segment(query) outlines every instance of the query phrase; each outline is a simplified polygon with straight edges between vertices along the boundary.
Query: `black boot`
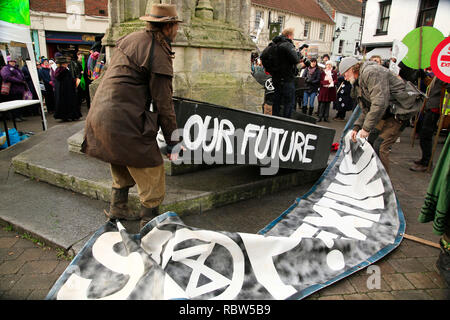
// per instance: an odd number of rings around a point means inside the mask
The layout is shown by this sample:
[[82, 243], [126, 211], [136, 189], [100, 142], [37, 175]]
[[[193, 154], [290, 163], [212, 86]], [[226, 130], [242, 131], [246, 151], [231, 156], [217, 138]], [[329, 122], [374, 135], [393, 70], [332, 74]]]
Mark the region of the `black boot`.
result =
[[154, 218], [159, 215], [159, 206], [152, 208], [148, 208], [141, 205], [141, 209], [139, 213], [140, 219], [141, 217], [140, 224], [140, 229], [141, 229], [150, 221]]
[[305, 106], [302, 107], [302, 112], [303, 114], [307, 114], [307, 107]]
[[310, 107], [308, 110], [308, 115], [312, 116], [313, 112], [313, 109], [315, 109]]
[[139, 220], [139, 215], [135, 213], [128, 208], [128, 197], [129, 187], [125, 187], [123, 188], [112, 188], [111, 197], [110, 208], [109, 212], [104, 211], [105, 215], [111, 220], [119, 219], [132, 220]]

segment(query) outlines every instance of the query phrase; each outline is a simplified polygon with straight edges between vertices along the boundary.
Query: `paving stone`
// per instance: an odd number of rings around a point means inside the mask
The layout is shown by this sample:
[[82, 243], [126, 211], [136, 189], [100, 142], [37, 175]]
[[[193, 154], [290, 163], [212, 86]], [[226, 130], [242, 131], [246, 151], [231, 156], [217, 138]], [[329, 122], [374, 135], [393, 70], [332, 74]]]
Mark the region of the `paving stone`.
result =
[[42, 260], [53, 260], [57, 259], [56, 253], [53, 249], [49, 247], [44, 247], [46, 248], [42, 248], [42, 254], [39, 259]]
[[20, 280], [21, 276], [22, 275], [0, 275], [0, 291], [5, 291], [9, 290]]
[[[356, 275], [349, 278], [349, 280], [358, 293], [363, 293], [379, 291], [387, 291], [391, 290], [391, 288], [388, 283], [384, 280], [381, 272], [380, 279], [380, 287], [378, 288], [369, 288], [367, 283], [369, 278], [372, 275], [366, 274]], [[370, 280], [370, 284], [376, 284], [371, 281]]]
[[347, 279], [343, 279], [329, 286], [324, 289], [320, 290], [320, 294], [321, 296], [328, 295], [345, 294], [356, 293], [355, 289], [350, 283]]
[[426, 273], [419, 272], [417, 273], [405, 273], [404, 276], [413, 284], [415, 288], [420, 289], [428, 289], [439, 288], [439, 287], [430, 277], [426, 275]]
[[387, 274], [382, 276], [387, 283], [389, 284], [393, 291], [394, 290], [403, 290], [414, 289], [414, 286], [405, 278], [403, 274], [396, 273], [398, 274]]
[[16, 289], [21, 289], [40, 290], [40, 289], [44, 290], [48, 290], [52, 287], [56, 280], [55, 276], [51, 274], [27, 274], [22, 276], [20, 280], [18, 281], [14, 287]]
[[383, 274], [391, 273], [395, 273], [396, 272], [394, 268], [393, 268], [391, 264], [390, 265], [387, 259], [383, 259], [385, 260], [378, 261], [375, 265], [376, 265], [380, 267], [380, 272]]
[[12, 289], [10, 290], [5, 292], [2, 296], [2, 300], [22, 300], [27, 298], [30, 294], [32, 290], [28, 289]]
[[348, 295], [343, 295], [344, 300], [370, 300], [369, 296], [365, 294], [352, 294]]
[[0, 265], [0, 275], [5, 274], [14, 274], [18, 272], [25, 262], [25, 261], [17, 259], [16, 260], [6, 261], [1, 264]]
[[345, 299], [341, 296], [343, 295], [332, 295], [328, 296], [322, 296], [317, 299], [319, 300], [343, 300]]
[[397, 291], [392, 291], [392, 294], [396, 300], [431, 300], [433, 299], [428, 293], [423, 290], [401, 290]]
[[417, 258], [427, 269], [427, 271], [435, 271], [435, 267], [437, 259], [437, 257], [420, 257], [422, 258]]
[[422, 244], [411, 243], [407, 246], [404, 246], [401, 250], [406, 256], [410, 258], [417, 257], [435, 257], [437, 258], [440, 252], [441, 251], [437, 248], [432, 247]]
[[395, 299], [391, 292], [385, 292], [379, 291], [381, 292], [370, 292], [366, 294], [373, 300], [393, 300]]
[[37, 290], [33, 290], [29, 296], [28, 296], [27, 300], [44, 300], [46, 297], [49, 291], [50, 290], [39, 289]]
[[47, 260], [44, 260], [40, 261], [30, 261], [25, 264], [20, 270], [20, 273], [27, 274], [43, 274], [52, 273], [55, 269], [58, 264], [58, 261]]
[[19, 236], [17, 236], [18, 241], [14, 244], [14, 248], [35, 248], [36, 246], [32, 241], [25, 239], [23, 239]]
[[389, 260], [389, 262], [394, 269], [398, 272], [403, 273], [419, 272], [423, 272], [427, 271], [427, 269], [418, 259], [414, 258], [406, 258], [404, 259], [393, 259]]
[[20, 248], [1, 248], [0, 251], [0, 261], [3, 260], [3, 261], [14, 260], [16, 259], [23, 253], [24, 249]]
[[395, 251], [393, 251], [386, 256], [389, 260], [396, 259], [402, 259], [406, 258], [406, 256], [403, 252], [400, 247], [397, 248], [393, 250]]
[[40, 258], [43, 254], [43, 252], [42, 248], [26, 248], [22, 254], [20, 255], [20, 259], [28, 261], [39, 260]]
[[428, 289], [430, 290], [426, 290], [426, 291], [433, 299], [438, 300], [450, 300], [450, 289]]
[[58, 260], [58, 264], [53, 272], [53, 274], [60, 276], [63, 272], [67, 267], [70, 263], [69, 261], [62, 260]]
[[13, 237], [2, 237], [4, 238], [0, 238], [0, 248], [11, 248], [15, 245], [18, 240], [17, 238]]
[[434, 271], [430, 272], [426, 272], [425, 274], [436, 284], [437, 284], [438, 288], [442, 288], [443, 289], [448, 288], [448, 287], [445, 281], [442, 276], [438, 273]]

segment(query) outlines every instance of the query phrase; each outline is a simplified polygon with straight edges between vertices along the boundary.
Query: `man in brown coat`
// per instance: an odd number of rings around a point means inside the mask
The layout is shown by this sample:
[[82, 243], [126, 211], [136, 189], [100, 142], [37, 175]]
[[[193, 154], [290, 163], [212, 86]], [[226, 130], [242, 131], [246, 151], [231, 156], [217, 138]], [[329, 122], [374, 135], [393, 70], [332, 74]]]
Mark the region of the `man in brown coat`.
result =
[[[113, 182], [110, 209], [106, 214], [109, 219], [141, 220], [141, 228], [159, 213], [159, 206], [165, 197], [165, 174], [162, 156], [156, 140], [157, 133], [161, 127], [167, 146], [169, 160], [176, 160], [177, 154], [172, 149], [179, 141], [176, 131], [177, 127], [172, 98], [173, 91], [172, 86], [174, 52], [171, 47], [171, 42], [176, 38], [179, 21], [175, 5], [158, 4], [152, 6], [150, 14], [139, 19], [149, 22], [145, 29], [134, 32], [119, 39], [116, 44], [115, 51], [96, 93], [86, 120], [84, 141], [81, 150], [89, 155], [109, 163]], [[139, 216], [130, 211], [127, 205], [129, 188], [136, 184], [141, 204]]]

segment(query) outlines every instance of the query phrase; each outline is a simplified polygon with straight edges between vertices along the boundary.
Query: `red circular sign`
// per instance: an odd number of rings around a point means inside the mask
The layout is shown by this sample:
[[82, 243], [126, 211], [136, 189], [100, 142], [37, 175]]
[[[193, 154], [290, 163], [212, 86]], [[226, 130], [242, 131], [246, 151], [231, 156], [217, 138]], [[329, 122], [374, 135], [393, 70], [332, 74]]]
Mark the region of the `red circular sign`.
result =
[[430, 60], [432, 70], [437, 77], [441, 80], [445, 82], [450, 83], [450, 37], [448, 37], [438, 44], [438, 46], [434, 50], [431, 57], [431, 62]]

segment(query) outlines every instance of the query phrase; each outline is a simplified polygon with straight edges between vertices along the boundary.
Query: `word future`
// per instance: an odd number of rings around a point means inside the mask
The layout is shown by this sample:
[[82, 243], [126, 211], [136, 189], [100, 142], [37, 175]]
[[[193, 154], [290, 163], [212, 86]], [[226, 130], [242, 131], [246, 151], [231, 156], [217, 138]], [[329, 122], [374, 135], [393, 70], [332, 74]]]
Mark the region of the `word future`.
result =
[[[247, 124], [245, 129], [236, 129], [230, 120], [213, 118], [213, 127], [209, 128], [212, 118], [211, 116], [206, 116], [204, 121], [200, 115], [194, 114], [186, 121], [183, 131], [183, 140], [187, 149], [192, 150], [198, 150], [201, 148], [205, 152], [210, 153], [214, 151], [216, 155], [215, 159], [219, 161], [223, 158], [223, 149], [227, 155], [233, 154], [237, 145], [239, 159], [243, 159], [247, 151], [253, 151], [249, 159], [256, 161], [270, 158], [272, 160], [280, 160], [284, 162], [289, 162], [299, 161], [303, 163], [309, 163], [313, 161], [307, 152], [315, 150], [315, 146], [311, 143], [317, 139], [317, 135], [313, 134], [305, 134], [299, 131], [291, 131], [280, 128], [260, 126], [255, 124]], [[194, 132], [194, 136], [190, 136], [192, 128]]]

